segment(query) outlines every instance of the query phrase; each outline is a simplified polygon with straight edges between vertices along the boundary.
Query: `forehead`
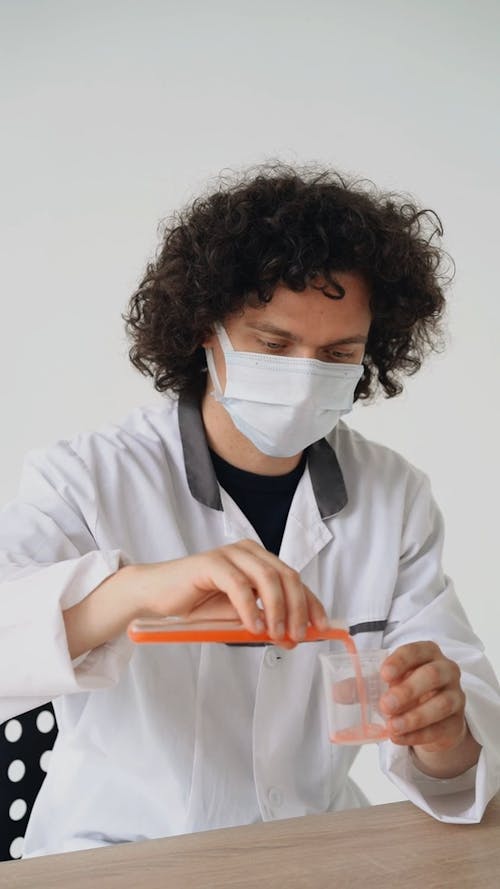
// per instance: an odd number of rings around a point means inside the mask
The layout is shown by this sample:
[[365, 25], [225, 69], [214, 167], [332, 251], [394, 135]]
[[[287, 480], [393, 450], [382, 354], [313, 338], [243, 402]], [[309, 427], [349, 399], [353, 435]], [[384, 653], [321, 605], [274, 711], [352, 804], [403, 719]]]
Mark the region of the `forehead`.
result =
[[[242, 326], [275, 326], [296, 334], [310, 330], [319, 332], [323, 326], [325, 331], [338, 330], [343, 333], [356, 332], [367, 332], [371, 321], [370, 298], [370, 289], [362, 276], [352, 273], [339, 273], [334, 276], [342, 288], [343, 294], [342, 298], [332, 298], [316, 287], [307, 287], [303, 292], [295, 292], [283, 285], [277, 286], [270, 302], [262, 306], [249, 303], [239, 317]], [[335, 288], [328, 286], [326, 292], [336, 296]]]

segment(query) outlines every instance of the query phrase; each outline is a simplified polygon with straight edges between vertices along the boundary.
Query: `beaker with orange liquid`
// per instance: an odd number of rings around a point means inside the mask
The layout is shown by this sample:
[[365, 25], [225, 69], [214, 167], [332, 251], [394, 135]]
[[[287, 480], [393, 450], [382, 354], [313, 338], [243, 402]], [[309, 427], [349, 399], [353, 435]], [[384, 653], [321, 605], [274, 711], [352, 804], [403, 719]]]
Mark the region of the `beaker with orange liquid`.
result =
[[388, 654], [388, 650], [371, 650], [319, 655], [322, 667], [327, 709], [329, 735], [332, 743], [356, 745], [386, 740], [389, 736], [386, 720], [379, 707], [380, 698], [388, 688], [388, 684], [381, 678], [380, 669]]

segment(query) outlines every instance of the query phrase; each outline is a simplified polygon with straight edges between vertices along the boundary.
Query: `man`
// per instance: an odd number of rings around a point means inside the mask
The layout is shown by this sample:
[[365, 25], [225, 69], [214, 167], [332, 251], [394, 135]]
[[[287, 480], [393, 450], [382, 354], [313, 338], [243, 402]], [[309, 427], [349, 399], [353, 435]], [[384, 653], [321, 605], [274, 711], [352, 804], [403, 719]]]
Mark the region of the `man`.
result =
[[[60, 729], [49, 773], [36, 803], [26, 839], [26, 854], [32, 855], [364, 805], [366, 800], [347, 775], [357, 750], [328, 744], [317, 653], [330, 650], [329, 642], [302, 643], [309, 622], [322, 629], [331, 618], [348, 623], [360, 649], [387, 647], [383, 676], [391, 685], [382, 702], [392, 737], [380, 746], [381, 767], [415, 803], [442, 820], [477, 822], [498, 785], [499, 687], [441, 566], [443, 524], [425, 476], [393, 451], [367, 441], [340, 420], [356, 398], [367, 398], [379, 384], [389, 397], [401, 392], [400, 374], [417, 370], [428, 346], [434, 345], [444, 300], [440, 279], [441, 254], [424, 229], [430, 219], [417, 208], [363, 189], [337, 175], [268, 168], [196, 201], [167, 228], [158, 258], [150, 264], [126, 314], [133, 363], [168, 395], [160, 409], [137, 411], [119, 425], [29, 456], [19, 499], [2, 514], [1, 531], [4, 560], [2, 589], [1, 720], [53, 698]], [[125, 633], [129, 622], [138, 616], [239, 617], [251, 632], [267, 627], [276, 646], [170, 645], [133, 648]]]

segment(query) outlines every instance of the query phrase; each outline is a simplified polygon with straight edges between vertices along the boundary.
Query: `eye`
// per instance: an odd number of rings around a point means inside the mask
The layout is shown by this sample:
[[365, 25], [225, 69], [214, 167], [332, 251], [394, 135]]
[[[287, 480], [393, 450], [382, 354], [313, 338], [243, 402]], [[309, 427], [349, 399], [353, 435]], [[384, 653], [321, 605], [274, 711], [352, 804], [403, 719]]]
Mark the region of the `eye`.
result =
[[257, 340], [259, 343], [264, 346], [271, 351], [279, 351], [285, 348], [285, 344], [268, 341]]
[[334, 360], [342, 361], [343, 362], [347, 362], [355, 358], [355, 352], [342, 352], [334, 351], [329, 353], [330, 357]]

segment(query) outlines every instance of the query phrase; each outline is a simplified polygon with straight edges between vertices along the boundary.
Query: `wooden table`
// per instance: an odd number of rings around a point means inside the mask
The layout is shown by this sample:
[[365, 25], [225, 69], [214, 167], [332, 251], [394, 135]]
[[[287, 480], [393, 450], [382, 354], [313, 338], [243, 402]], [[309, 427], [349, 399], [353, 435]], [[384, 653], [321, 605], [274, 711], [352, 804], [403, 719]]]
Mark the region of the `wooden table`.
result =
[[363, 809], [273, 822], [49, 856], [0, 864], [0, 889], [81, 889], [85, 887], [104, 889], [239, 889], [246, 886], [262, 889], [327, 889], [372, 889], [500, 889], [500, 795], [493, 799], [480, 825], [454, 825], [437, 822], [408, 802], [390, 804]]

